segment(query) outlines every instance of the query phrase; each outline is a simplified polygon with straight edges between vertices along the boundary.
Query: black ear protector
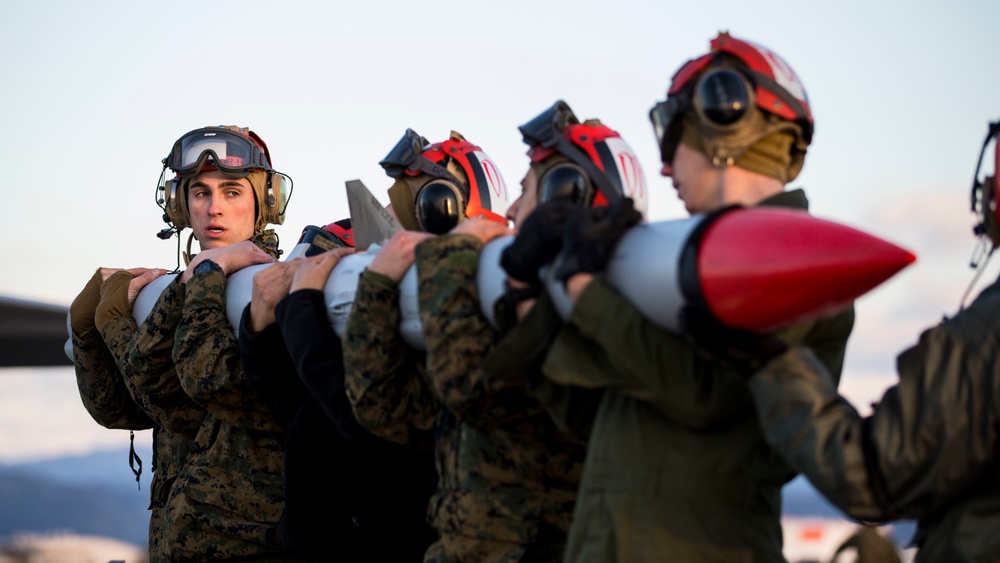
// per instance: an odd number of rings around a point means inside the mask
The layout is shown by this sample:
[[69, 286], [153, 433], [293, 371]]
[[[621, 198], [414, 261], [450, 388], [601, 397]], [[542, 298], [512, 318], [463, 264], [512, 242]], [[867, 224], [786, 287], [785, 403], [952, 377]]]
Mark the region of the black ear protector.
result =
[[436, 234], [446, 233], [456, 226], [465, 218], [465, 198], [462, 190], [452, 182], [438, 178], [434, 178], [420, 187], [414, 199], [415, 213], [418, 223], [425, 232]]
[[705, 123], [721, 132], [732, 131], [751, 112], [755, 110], [756, 105], [754, 87], [743, 74], [730, 67], [723, 66], [709, 69], [698, 79], [694, 90], [693, 105], [697, 113]]
[[543, 172], [538, 181], [538, 204], [557, 199], [566, 199], [575, 204], [585, 207], [591, 207], [595, 196], [595, 188], [589, 177], [582, 167], [570, 162], [562, 162]]

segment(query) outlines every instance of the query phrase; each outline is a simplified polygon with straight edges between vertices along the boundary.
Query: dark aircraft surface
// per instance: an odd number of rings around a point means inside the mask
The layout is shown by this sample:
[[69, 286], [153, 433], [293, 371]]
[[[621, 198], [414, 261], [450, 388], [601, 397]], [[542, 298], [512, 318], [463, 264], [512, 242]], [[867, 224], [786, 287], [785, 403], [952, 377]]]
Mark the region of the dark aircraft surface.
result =
[[68, 307], [40, 302], [0, 296], [0, 367], [36, 367], [73, 365], [63, 350], [68, 337], [67, 326]]

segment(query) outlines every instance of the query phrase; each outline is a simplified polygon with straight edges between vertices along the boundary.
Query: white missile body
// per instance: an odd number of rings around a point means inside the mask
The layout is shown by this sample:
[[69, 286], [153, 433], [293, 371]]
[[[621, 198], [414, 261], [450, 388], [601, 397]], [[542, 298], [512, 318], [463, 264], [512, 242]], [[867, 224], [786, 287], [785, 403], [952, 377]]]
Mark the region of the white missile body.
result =
[[[768, 208], [735, 209], [726, 213], [638, 225], [624, 234], [607, 267], [605, 278], [650, 321], [667, 330], [680, 331], [680, 312], [686, 304], [697, 304], [707, 309], [726, 325], [756, 331], [772, 330], [792, 323], [829, 314], [885, 281], [916, 258], [911, 253], [893, 244], [847, 226], [814, 217], [800, 211]], [[344, 256], [332, 272], [324, 288], [329, 319], [337, 334], [342, 336], [355, 297], [359, 276], [374, 258], [377, 250]], [[495, 325], [494, 306], [502, 296], [505, 274], [500, 265], [500, 255], [515, 237], [507, 236], [490, 241], [481, 251], [477, 282], [483, 315]], [[414, 349], [425, 349], [419, 315], [416, 265], [409, 268], [400, 283], [401, 336]], [[253, 275], [271, 265], [257, 265], [230, 275], [227, 290], [227, 317], [237, 331], [240, 318], [251, 297]], [[156, 299], [174, 275], [160, 277], [141, 291], [132, 310], [138, 322], [144, 321]], [[544, 268], [541, 275], [561, 315], [568, 316], [573, 305], [560, 284]], [[289, 260], [303, 254], [302, 243], [289, 254]]]

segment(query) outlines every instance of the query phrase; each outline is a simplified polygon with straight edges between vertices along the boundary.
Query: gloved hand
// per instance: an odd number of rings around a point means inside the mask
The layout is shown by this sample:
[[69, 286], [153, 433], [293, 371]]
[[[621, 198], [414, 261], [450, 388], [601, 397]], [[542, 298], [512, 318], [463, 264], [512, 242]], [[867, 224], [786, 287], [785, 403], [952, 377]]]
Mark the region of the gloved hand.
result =
[[79, 337], [84, 338], [96, 329], [95, 320], [95, 312], [100, 299], [100, 288], [103, 281], [102, 270], [98, 269], [84, 288], [71, 304], [69, 312], [72, 331]]
[[579, 273], [595, 273], [604, 269], [623, 235], [631, 228], [642, 221], [642, 214], [634, 208], [633, 199], [623, 197], [608, 207], [582, 209], [580, 213], [575, 214], [567, 221], [561, 251], [556, 262], [554, 276], [563, 282], [573, 275]]
[[510, 277], [525, 282], [534, 287], [540, 287], [538, 271], [541, 267], [553, 260], [558, 253], [562, 243], [564, 225], [571, 214], [581, 209], [578, 206], [564, 199], [557, 198], [540, 205], [532, 212], [520, 227], [514, 241], [502, 251], [500, 264]]
[[719, 322], [710, 312], [699, 306], [688, 305], [681, 310], [681, 326], [691, 346], [703, 357], [724, 367], [738, 371], [747, 376], [751, 375], [777, 356], [788, 349], [788, 345], [773, 333], [758, 333], [726, 326]]
[[100, 291], [101, 299], [95, 310], [95, 324], [103, 335], [105, 326], [117, 318], [131, 313], [131, 305], [128, 298], [129, 282], [133, 279], [133, 275], [128, 271], [122, 270], [115, 273], [102, 283]]

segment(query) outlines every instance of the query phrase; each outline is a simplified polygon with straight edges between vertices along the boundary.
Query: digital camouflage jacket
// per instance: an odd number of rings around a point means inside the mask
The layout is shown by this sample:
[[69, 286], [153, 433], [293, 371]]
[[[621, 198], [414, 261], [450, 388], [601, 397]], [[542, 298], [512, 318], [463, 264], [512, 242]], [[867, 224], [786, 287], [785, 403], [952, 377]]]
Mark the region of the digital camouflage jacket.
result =
[[448, 235], [426, 240], [416, 247], [420, 315], [427, 352], [427, 384], [450, 415], [439, 435], [437, 447], [439, 483], [430, 514], [439, 531], [516, 544], [507, 555], [520, 560], [559, 560], [568, 530], [584, 456], [583, 444], [559, 429], [536, 398], [528, 394], [527, 380], [540, 378], [537, 370], [495, 374], [483, 368], [493, 353], [501, 353], [504, 358], [525, 352], [508, 346], [498, 348], [502, 338], [481, 312], [476, 279], [482, 243], [474, 236]]
[[177, 560], [201, 560], [217, 558], [256, 556], [277, 552], [276, 526], [283, 509], [283, 431], [244, 379], [236, 337], [226, 315], [225, 302], [227, 278], [219, 268], [194, 275], [186, 284], [184, 305], [175, 336], [172, 354], [181, 388], [206, 414], [191, 445], [190, 452], [167, 502], [165, 521], [173, 558]]

